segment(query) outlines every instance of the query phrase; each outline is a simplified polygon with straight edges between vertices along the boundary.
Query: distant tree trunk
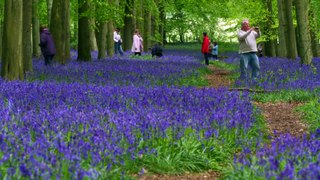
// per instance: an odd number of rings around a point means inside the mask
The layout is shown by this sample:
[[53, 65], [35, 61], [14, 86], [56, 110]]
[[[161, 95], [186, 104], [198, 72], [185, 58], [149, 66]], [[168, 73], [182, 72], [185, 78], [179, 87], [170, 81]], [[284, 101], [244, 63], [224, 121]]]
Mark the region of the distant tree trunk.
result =
[[4, 79], [11, 80], [24, 79], [23, 68], [23, 48], [22, 46], [23, 40], [22, 36], [23, 32], [23, 2], [20, 0], [5, 0], [5, 6], [3, 36], [3, 46], [2, 44], [3, 52], [1, 70], [1, 75]]
[[292, 0], [285, 0], [286, 4], [285, 5], [286, 18], [288, 29], [287, 27], [288, 31], [286, 34], [287, 35], [286, 39], [288, 48], [288, 52], [287, 57], [291, 59], [296, 59], [297, 57], [297, 53], [296, 38], [295, 29], [293, 24], [292, 9], [293, 3], [292, 5]]
[[135, 27], [137, 27], [134, 29], [139, 29], [141, 34], [144, 34], [144, 1], [142, 0], [136, 0], [135, 3], [136, 1], [135, 8], [136, 8], [135, 13], [135, 20], [136, 18], [135, 25], [136, 23]]
[[[0, 23], [0, 61], [1, 63], [2, 51], [2, 45], [3, 37], [2, 39], [3, 31], [3, 21], [1, 18]], [[4, 9], [3, 4], [0, 4], [0, 16], [3, 16], [4, 14]]]
[[287, 23], [285, 13], [285, 8], [286, 8], [284, 4], [284, 0], [277, 0], [278, 10], [279, 28], [279, 44], [278, 49], [279, 47], [278, 54], [279, 52], [278, 56], [283, 57], [287, 57], [287, 53], [288, 53], [287, 47], [286, 34], [288, 30], [287, 29]]
[[23, 0], [23, 43], [23, 66], [24, 73], [27, 72], [31, 71], [33, 70], [32, 61], [32, 0]]
[[32, 39], [33, 47], [33, 56], [37, 58], [39, 58], [41, 56], [41, 52], [39, 44], [40, 43], [40, 39], [39, 22], [38, 5], [38, 0], [33, 0], [32, 8], [32, 35], [33, 41]]
[[97, 25], [96, 35], [97, 39], [98, 51], [98, 59], [105, 59], [106, 57], [106, 43], [107, 27], [107, 22], [99, 22], [95, 25]]
[[96, 51], [98, 50], [96, 37], [94, 28], [95, 26], [95, 20], [92, 18], [90, 18], [90, 26], [89, 24], [90, 32], [90, 47], [91, 51]]
[[47, 8], [48, 22], [48, 27], [50, 27], [51, 18], [51, 14], [52, 10], [53, 0], [47, 0]]
[[70, 1], [68, 0], [53, 0], [52, 10], [51, 21], [50, 25], [51, 24], [50, 28], [56, 47], [57, 52], [55, 58], [60, 64], [66, 64], [67, 61], [70, 57], [70, 44], [69, 40], [70, 36], [70, 28], [69, 24], [70, 20]]
[[143, 8], [145, 9], [144, 18], [144, 38], [143, 36], [144, 42], [143, 40], [144, 44], [144, 51], [147, 52], [148, 52], [148, 48], [152, 47], [151, 46], [151, 30], [152, 32], [151, 17], [152, 17], [151, 14], [150, 9], [148, 9], [148, 7]]
[[124, 26], [123, 43], [123, 47], [125, 51], [131, 49], [132, 45], [133, 37], [133, 30], [134, 32], [133, 25], [133, 17], [132, 19], [133, 13], [134, 1], [132, 0], [126, 0], [125, 11]]
[[89, 5], [88, 1], [80, 0], [78, 0], [78, 45], [78, 56], [77, 60], [82, 61], [89, 61], [91, 60], [90, 41], [90, 21], [89, 17], [82, 15], [85, 13], [89, 10]]
[[272, 15], [273, 13], [272, 0], [266, 0], [266, 6], [268, 14], [267, 13], [267, 18], [266, 27], [264, 28], [267, 35], [267, 40], [263, 49], [266, 56], [271, 57], [275, 57], [276, 55], [276, 40], [271, 36], [275, 33], [273, 28], [272, 28], [274, 24], [273, 16]]
[[162, 44], [164, 45], [165, 43], [165, 32], [164, 30], [166, 18], [165, 12], [165, 8], [164, 1], [160, 1], [160, 3], [158, 7], [159, 7], [160, 16], [159, 31], [161, 39]]
[[296, 13], [298, 26], [299, 32], [299, 43], [301, 47], [301, 64], [305, 64], [310, 65], [312, 61], [313, 56], [312, 58], [311, 39], [310, 35], [309, 22], [308, 15], [310, 7], [309, 2], [308, 0], [297, 0], [295, 1], [296, 5]]
[[311, 43], [313, 56], [316, 57], [320, 57], [320, 53], [319, 38], [317, 37], [317, 33], [316, 33], [319, 27], [319, 24], [317, 24], [317, 19], [313, 9], [310, 8], [309, 14], [310, 20], [310, 24], [309, 22], [310, 27]]
[[114, 33], [113, 35], [114, 31], [113, 22], [111, 21], [110, 20], [107, 24], [107, 53], [109, 57], [112, 57], [114, 54], [114, 42], [113, 37]]

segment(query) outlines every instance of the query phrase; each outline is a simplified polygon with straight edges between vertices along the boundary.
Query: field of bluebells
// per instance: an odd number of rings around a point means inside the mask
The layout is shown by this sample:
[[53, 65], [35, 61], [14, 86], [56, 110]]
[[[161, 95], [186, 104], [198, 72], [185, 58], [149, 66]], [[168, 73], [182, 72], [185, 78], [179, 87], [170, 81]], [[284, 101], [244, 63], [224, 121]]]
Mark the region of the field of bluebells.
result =
[[[199, 70], [206, 67], [193, 56], [172, 51], [174, 55], [166, 54], [164, 58], [155, 60], [145, 60], [133, 59], [128, 56], [85, 62], [78, 62], [74, 60], [63, 66], [57, 65], [46, 67], [42, 61], [34, 60], [34, 72], [27, 75], [27, 81], [17, 81], [7, 82], [0, 79], [0, 178], [5, 179], [18, 179], [22, 177], [34, 179], [85, 179], [131, 179], [147, 173], [165, 173], [174, 174], [188, 172], [200, 172], [212, 169], [224, 173], [224, 177], [232, 179], [236, 178], [245, 179], [249, 177], [283, 179], [282, 177], [292, 177], [292, 179], [302, 179], [306, 177], [313, 179], [320, 177], [319, 129], [313, 132], [301, 141], [289, 136], [282, 136], [269, 147], [264, 145], [266, 138], [266, 125], [252, 103], [252, 96], [247, 92], [231, 92], [226, 89], [201, 88], [183, 84], [181, 80], [190, 79], [201, 81]], [[267, 89], [292, 89], [315, 90], [319, 85], [320, 59], [315, 59], [315, 65], [319, 70], [308, 70], [296, 63], [267, 58], [261, 61], [262, 71], [261, 81], [252, 85]], [[230, 58], [226, 62], [235, 63], [235, 58]], [[320, 102], [314, 101], [315, 110]], [[314, 127], [320, 124], [315, 123]]]

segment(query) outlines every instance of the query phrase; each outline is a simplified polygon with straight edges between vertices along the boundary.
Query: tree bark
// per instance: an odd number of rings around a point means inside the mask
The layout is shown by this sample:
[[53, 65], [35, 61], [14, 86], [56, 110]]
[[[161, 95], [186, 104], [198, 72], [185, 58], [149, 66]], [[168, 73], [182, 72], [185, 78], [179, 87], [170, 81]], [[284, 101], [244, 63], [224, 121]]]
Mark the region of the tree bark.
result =
[[288, 29], [287, 27], [288, 31], [286, 34], [287, 35], [286, 39], [287, 43], [286, 43], [288, 47], [288, 52], [287, 57], [291, 59], [296, 59], [298, 54], [297, 51], [296, 38], [295, 29], [293, 24], [292, 9], [293, 3], [292, 5], [292, 0], [285, 0], [286, 4], [285, 5], [286, 18]]
[[[1, 19], [0, 22], [0, 57], [3, 57], [2, 56], [2, 45], [3, 37], [2, 39], [3, 33], [3, 19]], [[4, 8], [3, 4], [0, 4], [0, 15], [3, 16], [4, 12]], [[0, 62], [1, 62], [1, 58], [0, 58]]]
[[113, 32], [114, 28], [113, 26], [113, 22], [111, 21], [110, 20], [107, 24], [107, 53], [109, 57], [112, 57], [114, 54], [114, 47]]
[[[106, 45], [107, 29], [107, 22], [100, 22], [96, 24], [97, 26], [96, 35], [97, 39], [98, 51], [98, 59], [105, 59], [106, 57]], [[113, 38], [112, 39], [113, 41]]]
[[90, 47], [91, 51], [97, 51], [98, 49], [96, 37], [94, 28], [92, 27], [95, 27], [95, 20], [92, 18], [90, 18], [90, 26], [89, 24], [90, 32]]
[[311, 43], [313, 56], [316, 57], [320, 57], [320, 51], [319, 38], [317, 36], [317, 31], [319, 27], [319, 23], [318, 25], [316, 15], [314, 11], [310, 6], [309, 16], [310, 18], [310, 24], [309, 22], [310, 27]]
[[50, 27], [51, 18], [51, 14], [52, 10], [53, 0], [47, 0], [47, 9], [48, 23], [48, 27]]
[[39, 21], [38, 6], [38, 0], [33, 0], [32, 8], [32, 34], [33, 52], [33, 56], [37, 58], [39, 58], [41, 55], [41, 50], [39, 45], [40, 41]]
[[278, 55], [280, 57], [287, 57], [288, 50], [287, 49], [286, 35], [287, 31], [287, 25], [285, 13], [285, 8], [286, 8], [284, 4], [284, 0], [277, 0], [278, 10], [279, 28], [279, 36]]
[[83, 13], [86, 13], [89, 9], [89, 2], [87, 1], [82, 0], [78, 0], [78, 25], [78, 56], [77, 60], [82, 61], [91, 61], [91, 57], [90, 36], [90, 21], [89, 17], [83, 15]]
[[70, 28], [69, 24], [70, 20], [70, 1], [68, 0], [53, 0], [50, 28], [56, 46], [56, 50], [57, 52], [55, 58], [61, 64], [66, 64], [67, 61], [70, 57], [70, 40], [69, 42], [70, 34]]
[[300, 56], [301, 60], [301, 64], [305, 64], [310, 65], [312, 61], [312, 56], [311, 41], [309, 25], [308, 13], [309, 11], [309, 2], [306, 0], [297, 0], [295, 1], [296, 5], [296, 13], [299, 32], [299, 43], [301, 47], [301, 54]]
[[134, 1], [132, 0], [126, 0], [125, 10], [124, 25], [123, 38], [123, 47], [125, 51], [131, 49], [132, 45], [133, 37], [133, 30], [134, 32], [133, 25], [133, 13]]
[[165, 30], [164, 32], [166, 18], [165, 11], [164, 1], [161, 0], [159, 6], [160, 17], [159, 30], [160, 35], [162, 44], [164, 45], [165, 43]]
[[4, 79], [11, 80], [15, 80], [20, 79], [21, 81], [24, 77], [23, 72], [23, 49], [22, 44], [23, 40], [22, 36], [23, 20], [23, 2], [20, 0], [5, 0], [5, 6], [3, 36], [3, 52], [1, 70], [1, 75]]
[[32, 0], [23, 0], [23, 43], [23, 65], [24, 73], [27, 72], [31, 71], [33, 70], [32, 61], [32, 6]]
[[151, 30], [152, 32], [151, 17], [152, 17], [151, 14], [149, 7], [145, 7], [144, 10], [145, 8], [144, 17], [144, 38], [143, 36], [144, 40], [143, 42], [144, 44], [144, 51], [147, 52], [148, 52], [148, 48], [151, 48]]
[[266, 5], [267, 13], [267, 19], [266, 26], [264, 31], [267, 35], [267, 40], [263, 49], [266, 56], [271, 57], [275, 57], [276, 55], [276, 40], [272, 38], [275, 33], [274, 29], [272, 28], [274, 25], [275, 24], [274, 21], [272, 14], [273, 14], [272, 0], [266, 0]]

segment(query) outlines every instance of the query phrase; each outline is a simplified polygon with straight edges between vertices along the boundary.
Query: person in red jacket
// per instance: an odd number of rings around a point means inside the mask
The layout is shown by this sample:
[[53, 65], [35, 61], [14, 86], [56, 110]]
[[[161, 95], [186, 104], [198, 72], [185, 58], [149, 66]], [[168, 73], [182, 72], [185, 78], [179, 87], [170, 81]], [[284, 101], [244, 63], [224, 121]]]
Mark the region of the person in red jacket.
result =
[[208, 37], [206, 32], [203, 32], [203, 40], [201, 52], [203, 53], [205, 60], [205, 64], [208, 65], [209, 65], [209, 58], [208, 60], [209, 53], [209, 49], [210, 41]]

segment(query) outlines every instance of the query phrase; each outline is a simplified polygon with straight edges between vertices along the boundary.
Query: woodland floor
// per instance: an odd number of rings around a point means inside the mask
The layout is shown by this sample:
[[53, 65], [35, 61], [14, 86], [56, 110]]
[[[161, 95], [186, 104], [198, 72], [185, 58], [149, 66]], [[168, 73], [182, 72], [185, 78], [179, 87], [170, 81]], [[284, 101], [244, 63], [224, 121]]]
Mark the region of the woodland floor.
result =
[[[282, 134], [288, 134], [299, 137], [307, 132], [307, 126], [301, 122], [301, 116], [298, 112], [294, 111], [295, 108], [303, 104], [294, 102], [289, 103], [285, 102], [275, 103], [265, 103], [253, 102], [262, 112], [262, 114], [266, 120], [268, 128], [269, 133], [272, 139], [277, 137]], [[219, 179], [220, 175], [219, 173], [210, 171], [205, 173], [198, 174], [172, 175], [160, 175], [144, 176], [139, 179], [141, 180], [214, 180]], [[229, 87], [233, 83], [227, 77], [232, 72], [220, 69], [212, 65], [207, 66], [213, 73], [206, 76], [209, 83], [209, 87], [219, 88], [220, 87]]]

